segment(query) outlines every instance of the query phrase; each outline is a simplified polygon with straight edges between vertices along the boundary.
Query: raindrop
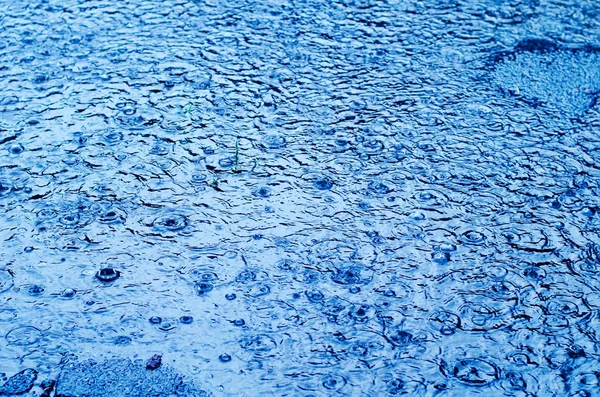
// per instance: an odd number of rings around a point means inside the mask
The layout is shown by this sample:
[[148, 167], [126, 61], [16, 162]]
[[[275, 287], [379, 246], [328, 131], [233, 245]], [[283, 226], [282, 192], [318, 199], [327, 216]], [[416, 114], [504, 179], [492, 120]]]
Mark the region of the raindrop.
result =
[[236, 299], [236, 294], [234, 293], [228, 293], [230, 294], [226, 294], [225, 297], [228, 301], [231, 301]]
[[120, 272], [112, 268], [101, 268], [96, 274], [96, 278], [101, 281], [104, 282], [110, 282], [114, 281], [120, 277]]

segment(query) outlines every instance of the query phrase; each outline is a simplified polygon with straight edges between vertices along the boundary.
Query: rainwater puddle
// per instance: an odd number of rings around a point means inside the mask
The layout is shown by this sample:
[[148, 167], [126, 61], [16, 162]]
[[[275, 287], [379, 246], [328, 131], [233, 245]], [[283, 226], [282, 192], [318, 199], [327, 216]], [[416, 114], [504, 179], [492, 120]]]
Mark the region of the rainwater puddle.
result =
[[[66, 368], [89, 369], [71, 363], [94, 359], [100, 368], [127, 368], [145, 373], [137, 361], [158, 357], [212, 395], [248, 396], [265, 395], [312, 396], [357, 395], [471, 396], [597, 395], [600, 289], [600, 7], [596, 1], [411, 1], [342, 0], [338, 1], [76, 1], [8, 1], [0, 5], [0, 229], [0, 367], [5, 387], [39, 388], [44, 380], [78, 378]], [[111, 395], [138, 396], [118, 379], [103, 391]], [[98, 394], [114, 372], [89, 380]], [[181, 379], [167, 371], [155, 379]]]

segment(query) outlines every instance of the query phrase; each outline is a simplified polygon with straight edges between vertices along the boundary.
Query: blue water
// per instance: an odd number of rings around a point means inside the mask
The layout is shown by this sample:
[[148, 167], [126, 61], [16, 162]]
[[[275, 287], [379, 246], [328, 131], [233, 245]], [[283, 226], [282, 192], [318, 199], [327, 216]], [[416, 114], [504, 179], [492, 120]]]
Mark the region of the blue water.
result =
[[600, 396], [600, 106], [600, 4], [594, 0], [492, 0], [194, 1], [7, 0], [0, 3], [0, 343], [0, 370], [9, 376], [30, 367], [39, 371], [39, 380], [56, 377], [65, 364], [75, 360], [146, 359], [155, 354], [213, 395], [252, 396], [412, 395], [417, 396]]

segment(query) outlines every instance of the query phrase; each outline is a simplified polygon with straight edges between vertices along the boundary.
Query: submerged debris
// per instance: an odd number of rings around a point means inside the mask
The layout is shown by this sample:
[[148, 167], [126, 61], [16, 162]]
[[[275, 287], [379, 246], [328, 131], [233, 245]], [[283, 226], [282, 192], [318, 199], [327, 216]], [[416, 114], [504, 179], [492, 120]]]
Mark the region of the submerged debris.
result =
[[0, 396], [7, 395], [18, 395], [23, 394], [29, 391], [33, 386], [33, 384], [37, 377], [38, 372], [34, 369], [28, 368], [14, 375], [5, 382], [0, 388]]
[[[90, 360], [65, 366], [59, 376], [56, 387], [56, 396], [65, 397], [103, 397], [107, 396], [118, 397], [181, 396], [188, 397], [194, 397], [209, 396], [207, 392], [196, 387], [193, 383], [171, 368], [164, 366], [160, 367], [160, 355], [155, 355], [145, 364], [143, 360], [111, 359], [101, 362]], [[151, 362], [159, 364], [153, 371], [147, 371], [147, 366]]]
[[156, 354], [155, 354], [147, 361], [146, 368], [152, 370], [154, 370], [160, 367], [162, 362], [162, 355]]
[[54, 390], [55, 384], [56, 386], [56, 381], [54, 380], [46, 380], [42, 382], [40, 386], [43, 390], [42, 395], [41, 393], [40, 397], [49, 397], [53, 394], [51, 394]]

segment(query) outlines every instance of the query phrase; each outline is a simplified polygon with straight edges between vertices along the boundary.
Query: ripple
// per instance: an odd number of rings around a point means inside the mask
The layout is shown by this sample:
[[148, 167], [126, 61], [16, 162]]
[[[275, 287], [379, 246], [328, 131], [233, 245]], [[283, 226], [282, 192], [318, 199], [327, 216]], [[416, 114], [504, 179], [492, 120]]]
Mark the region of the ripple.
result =
[[362, 284], [367, 284], [372, 281], [373, 275], [373, 271], [364, 267], [355, 265], [350, 265], [346, 266], [343, 266], [335, 269], [331, 277], [332, 281], [337, 284], [345, 285]]
[[362, 141], [359, 147], [359, 152], [368, 155], [372, 155], [379, 154], [383, 152], [385, 147], [384, 143], [380, 140], [373, 138], [369, 139]]
[[183, 215], [174, 214], [172, 215], [167, 215], [156, 218], [152, 223], [152, 227], [156, 230], [160, 232], [171, 231], [169, 232], [180, 231], [187, 227], [189, 222], [187, 217]]
[[369, 305], [364, 304], [362, 305], [352, 305], [348, 308], [344, 308], [342, 312], [338, 314], [333, 314], [333, 318], [336, 323], [342, 325], [352, 325], [362, 323], [366, 323], [374, 316], [374, 312], [373, 308]]
[[486, 235], [481, 232], [473, 230], [468, 230], [461, 235], [461, 239], [464, 243], [477, 245], [483, 243], [486, 239]]
[[22, 326], [14, 328], [7, 333], [5, 339], [9, 345], [20, 346], [29, 346], [38, 343], [43, 336], [43, 333], [37, 328], [30, 326]]
[[456, 314], [449, 311], [440, 310], [435, 312], [429, 319], [430, 323], [434, 329], [438, 330], [441, 334], [445, 335], [449, 335], [453, 334], [462, 327], [460, 317]]
[[122, 335], [115, 338], [114, 337], [113, 344], [120, 346], [128, 345], [132, 343], [132, 337]]
[[270, 196], [271, 194], [271, 190], [269, 187], [263, 186], [253, 191], [252, 194], [257, 197], [266, 198]]
[[313, 181], [313, 186], [319, 190], [330, 190], [333, 186], [333, 181], [327, 178], [318, 178]]
[[14, 283], [13, 277], [11, 272], [9, 270], [5, 269], [0, 269], [0, 293], [3, 293], [9, 290], [13, 287]]
[[102, 134], [103, 141], [107, 144], [110, 145], [115, 145], [122, 141], [123, 139], [123, 135], [120, 131], [110, 130]]
[[323, 377], [322, 385], [323, 387], [328, 390], [333, 390], [337, 391], [342, 389], [347, 383], [347, 381], [343, 376], [337, 375], [327, 375]]
[[477, 358], [464, 358], [457, 361], [450, 365], [443, 361], [440, 369], [445, 376], [454, 377], [465, 384], [475, 386], [486, 386], [499, 379], [499, 371], [496, 365], [490, 362]]
[[305, 295], [308, 300], [313, 303], [317, 303], [323, 301], [324, 299], [324, 295], [321, 291], [313, 290], [308, 290], [310, 291], [305, 291]]
[[387, 182], [374, 180], [374, 181], [369, 182], [364, 195], [369, 196], [381, 196], [386, 195], [394, 191], [393, 190], [391, 183]]
[[268, 352], [276, 348], [277, 344], [274, 339], [267, 335], [261, 334], [253, 335], [241, 338], [239, 342], [240, 346], [242, 349], [254, 352]]
[[117, 224], [125, 222], [126, 215], [121, 210], [109, 208], [100, 214], [98, 221], [102, 223], [109, 224]]
[[431, 208], [446, 207], [448, 199], [438, 192], [433, 190], [423, 190], [415, 193], [414, 199], [421, 204], [427, 206]]
[[280, 149], [285, 147], [286, 145], [286, 140], [283, 136], [275, 134], [268, 134], [263, 137], [261, 142], [264, 147], [270, 149]]

